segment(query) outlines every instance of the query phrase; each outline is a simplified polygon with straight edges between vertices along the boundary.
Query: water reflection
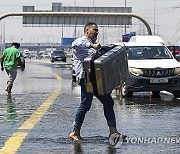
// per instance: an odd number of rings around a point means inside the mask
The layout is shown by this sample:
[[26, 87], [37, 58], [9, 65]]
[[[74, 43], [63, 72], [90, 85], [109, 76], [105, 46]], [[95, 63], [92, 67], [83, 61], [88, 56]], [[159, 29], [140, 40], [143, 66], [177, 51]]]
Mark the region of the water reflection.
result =
[[108, 147], [107, 152], [107, 154], [115, 154], [116, 152], [116, 148], [110, 147]]
[[73, 145], [74, 154], [84, 154], [83, 149], [82, 151], [81, 143], [77, 142], [76, 141]]
[[120, 97], [119, 102], [120, 105], [145, 105], [145, 104], [160, 106], [176, 106], [174, 107], [180, 106], [179, 100], [178, 100], [175, 98], [171, 96], [162, 95], [161, 97], [140, 97], [124, 98]]
[[[76, 142], [74, 143], [73, 144], [73, 150], [74, 154], [84, 154], [84, 151], [81, 149], [83, 149], [81, 144], [82, 144], [84, 143]], [[103, 153], [111, 154], [115, 154], [116, 152], [116, 148], [115, 148], [108, 146], [106, 152], [104, 151]], [[95, 148], [98, 148], [94, 146], [95, 149], [93, 150], [98, 150]], [[101, 150], [103, 150], [102, 148]]]
[[178, 136], [179, 124], [179, 113], [180, 101], [173, 97], [169, 96], [172, 99], [164, 99], [164, 95], [158, 98], [153, 98], [149, 96], [145, 97], [137, 96], [138, 97], [128, 98], [120, 98], [119, 102], [117, 103], [121, 104], [116, 106], [117, 113], [116, 115], [120, 122], [120, 123], [118, 127], [122, 129], [129, 137], [141, 137], [141, 136], [145, 137], [149, 136], [154, 137], [160, 137], [164, 138], [168, 136], [170, 137], [174, 136]]
[[7, 95], [6, 101], [7, 101], [5, 108], [6, 109], [6, 113], [4, 115], [4, 121], [7, 123], [11, 125], [14, 125], [18, 119], [17, 113], [16, 112], [16, 108], [14, 102], [12, 100], [11, 95]]

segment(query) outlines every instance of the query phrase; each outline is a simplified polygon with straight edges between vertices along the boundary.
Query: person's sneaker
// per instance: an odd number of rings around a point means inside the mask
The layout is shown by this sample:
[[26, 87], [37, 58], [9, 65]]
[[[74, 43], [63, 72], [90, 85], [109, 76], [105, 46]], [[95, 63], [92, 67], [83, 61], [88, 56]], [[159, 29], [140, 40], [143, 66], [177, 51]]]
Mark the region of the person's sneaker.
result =
[[122, 145], [123, 142], [127, 136], [125, 135], [120, 134], [122, 133], [112, 133], [114, 134], [109, 134], [109, 144], [114, 147], [118, 147], [118, 146]]
[[69, 135], [70, 138], [75, 141], [79, 141], [82, 140], [82, 136], [81, 138], [80, 133], [78, 130], [73, 130]]

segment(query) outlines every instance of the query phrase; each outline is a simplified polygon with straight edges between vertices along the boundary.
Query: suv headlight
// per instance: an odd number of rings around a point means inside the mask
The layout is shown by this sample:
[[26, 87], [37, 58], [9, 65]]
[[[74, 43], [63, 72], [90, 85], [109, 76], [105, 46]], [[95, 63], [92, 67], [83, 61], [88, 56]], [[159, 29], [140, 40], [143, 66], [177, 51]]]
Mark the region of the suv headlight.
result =
[[175, 68], [174, 73], [176, 75], [180, 75], [180, 67], [176, 67], [178, 68]]
[[141, 69], [133, 68], [131, 68], [130, 66], [129, 71], [132, 75], [138, 76], [143, 75], [143, 73]]

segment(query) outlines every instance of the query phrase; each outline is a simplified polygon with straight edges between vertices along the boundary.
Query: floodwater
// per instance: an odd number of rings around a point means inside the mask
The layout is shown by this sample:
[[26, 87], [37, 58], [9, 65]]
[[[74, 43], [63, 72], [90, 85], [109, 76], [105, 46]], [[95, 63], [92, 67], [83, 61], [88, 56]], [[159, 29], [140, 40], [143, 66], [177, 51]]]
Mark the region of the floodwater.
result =
[[[0, 95], [0, 131], [0, 148], [2, 148], [7, 140], [13, 133], [18, 131], [18, 129], [37, 109], [46, 100], [57, 85], [57, 81], [55, 77], [46, 71], [52, 71], [62, 77], [62, 91], [35, 126], [29, 130], [23, 130], [28, 132], [28, 134], [17, 150], [16, 154], [32, 154], [36, 153], [41, 154], [113, 154], [117, 153], [130, 154], [150, 154], [154, 153], [157, 154], [161, 153], [166, 154], [180, 154], [180, 101], [168, 93], [162, 91], [160, 98], [152, 98], [149, 93], [135, 93], [134, 98], [117, 98], [114, 92], [111, 93], [115, 101], [114, 107], [117, 121], [117, 129], [124, 134], [127, 135], [127, 139], [122, 144], [115, 148], [110, 146], [108, 140], [109, 133], [105, 118], [104, 117], [102, 104], [94, 97], [92, 106], [86, 117], [82, 127], [81, 134], [84, 140], [80, 142], [74, 142], [69, 139], [68, 135], [72, 128], [76, 110], [79, 104], [80, 94], [80, 88], [76, 83], [72, 83], [71, 78], [71, 69], [57, 64], [46, 64], [30, 61], [29, 61], [26, 69], [24, 72], [20, 72], [11, 98], [6, 97], [4, 91]], [[5, 82], [6, 77], [5, 73], [0, 75], [1, 87], [3, 87]]]

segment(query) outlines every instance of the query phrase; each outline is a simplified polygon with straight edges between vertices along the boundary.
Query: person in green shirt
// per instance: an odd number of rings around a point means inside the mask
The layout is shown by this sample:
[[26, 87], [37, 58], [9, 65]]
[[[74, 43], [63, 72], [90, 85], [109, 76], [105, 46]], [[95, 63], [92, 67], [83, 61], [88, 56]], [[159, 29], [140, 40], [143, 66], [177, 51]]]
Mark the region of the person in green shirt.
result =
[[11, 94], [11, 92], [13, 85], [15, 78], [16, 80], [17, 72], [17, 68], [18, 64], [21, 66], [22, 72], [24, 69], [21, 62], [20, 55], [20, 51], [18, 49], [20, 46], [20, 44], [16, 42], [14, 42], [13, 44], [12, 42], [12, 47], [10, 47], [4, 50], [2, 54], [1, 63], [1, 72], [2, 70], [3, 72], [4, 68], [7, 73], [9, 78], [7, 82], [6, 92], [7, 90], [8, 94]]

